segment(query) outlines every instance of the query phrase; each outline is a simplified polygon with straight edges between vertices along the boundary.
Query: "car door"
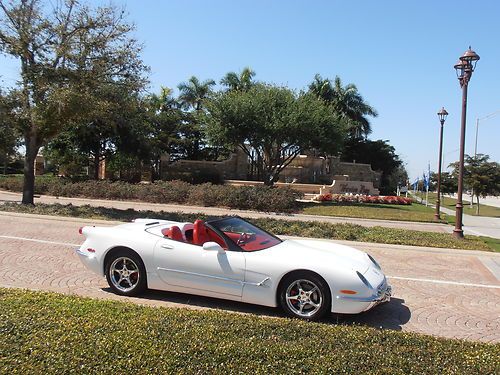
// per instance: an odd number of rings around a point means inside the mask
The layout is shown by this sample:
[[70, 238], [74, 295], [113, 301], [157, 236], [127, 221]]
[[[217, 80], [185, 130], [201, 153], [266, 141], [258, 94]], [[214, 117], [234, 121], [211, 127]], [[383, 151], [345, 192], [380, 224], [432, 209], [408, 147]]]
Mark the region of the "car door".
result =
[[245, 273], [245, 257], [243, 252], [228, 251], [220, 252], [212, 250], [205, 250], [200, 246], [164, 238], [155, 245], [154, 258], [158, 274], [162, 281], [170, 285], [192, 290], [194, 294], [206, 292], [219, 294], [225, 296], [241, 297]]

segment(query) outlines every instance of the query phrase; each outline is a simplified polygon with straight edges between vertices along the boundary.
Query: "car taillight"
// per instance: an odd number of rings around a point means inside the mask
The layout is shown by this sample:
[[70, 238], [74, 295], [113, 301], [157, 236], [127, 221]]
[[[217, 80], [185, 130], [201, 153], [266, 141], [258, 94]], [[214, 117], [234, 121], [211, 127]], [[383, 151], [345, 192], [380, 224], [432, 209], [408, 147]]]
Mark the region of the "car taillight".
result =
[[91, 248], [87, 248], [87, 251], [91, 253], [95, 253], [97, 251], [95, 249]]
[[81, 236], [83, 233], [83, 227], [80, 227], [78, 231]]

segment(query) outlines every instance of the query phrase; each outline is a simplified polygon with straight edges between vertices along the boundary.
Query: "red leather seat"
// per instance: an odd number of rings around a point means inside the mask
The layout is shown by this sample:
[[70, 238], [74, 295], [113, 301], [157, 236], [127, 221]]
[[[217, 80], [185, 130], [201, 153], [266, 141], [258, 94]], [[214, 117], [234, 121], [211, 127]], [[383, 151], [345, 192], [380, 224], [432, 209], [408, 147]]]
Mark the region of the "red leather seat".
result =
[[227, 246], [225, 242], [219, 235], [209, 228], [207, 228], [207, 233], [209, 240], [218, 243], [223, 249], [227, 250]]
[[181, 231], [179, 227], [177, 226], [173, 226], [162, 230], [162, 234], [173, 240], [178, 241], [184, 241], [184, 239]]
[[203, 221], [201, 220], [197, 220], [194, 222], [193, 235], [193, 244], [201, 246], [202, 245], [206, 242], [209, 242], [210, 240], [208, 236], [206, 228]]

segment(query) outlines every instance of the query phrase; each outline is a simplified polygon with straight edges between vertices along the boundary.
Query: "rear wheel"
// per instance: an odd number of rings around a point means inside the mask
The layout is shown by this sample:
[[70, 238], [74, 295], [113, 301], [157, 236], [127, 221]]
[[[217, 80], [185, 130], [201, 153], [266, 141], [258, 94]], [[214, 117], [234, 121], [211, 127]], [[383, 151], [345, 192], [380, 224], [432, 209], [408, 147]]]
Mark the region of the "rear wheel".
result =
[[139, 256], [131, 251], [123, 250], [116, 253], [109, 257], [106, 266], [106, 278], [109, 285], [114, 292], [121, 295], [130, 296], [134, 296], [139, 294], [145, 290], [147, 286], [146, 275], [146, 271], [143, 263]]
[[306, 320], [317, 320], [323, 317], [329, 311], [331, 304], [331, 299], [329, 290], [326, 284], [321, 278], [310, 272], [297, 272], [286, 277], [281, 284], [279, 295], [280, 304], [284, 311], [290, 316]]

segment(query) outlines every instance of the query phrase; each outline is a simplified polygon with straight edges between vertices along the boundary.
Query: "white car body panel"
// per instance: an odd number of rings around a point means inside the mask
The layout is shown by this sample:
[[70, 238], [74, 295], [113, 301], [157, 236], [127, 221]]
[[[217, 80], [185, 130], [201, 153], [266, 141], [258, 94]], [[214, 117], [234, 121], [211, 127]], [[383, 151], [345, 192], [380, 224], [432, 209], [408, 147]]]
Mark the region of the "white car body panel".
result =
[[[82, 261], [89, 269], [100, 275], [104, 275], [105, 257], [111, 249], [122, 247], [134, 250], [141, 258], [146, 268], [148, 288], [175, 292], [179, 292], [226, 299], [266, 306], [276, 307], [279, 283], [288, 272], [299, 270], [306, 270], [314, 272], [323, 278], [329, 286], [332, 298], [331, 311], [335, 313], [359, 313], [367, 310], [390, 297], [390, 289], [380, 268], [372, 262], [366, 253], [350, 247], [320, 240], [286, 240], [276, 245], [263, 250], [253, 251], [223, 251], [205, 250], [200, 246], [163, 237], [161, 229], [174, 225], [179, 226], [184, 235], [185, 230], [192, 228], [193, 224], [151, 219], [139, 219], [134, 222], [111, 227], [84, 227], [81, 232], [86, 238], [85, 242], [76, 250]], [[358, 292], [355, 296], [344, 295], [340, 290], [353, 290]], [[372, 287], [365, 286], [356, 272], [361, 273]]]

